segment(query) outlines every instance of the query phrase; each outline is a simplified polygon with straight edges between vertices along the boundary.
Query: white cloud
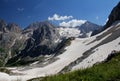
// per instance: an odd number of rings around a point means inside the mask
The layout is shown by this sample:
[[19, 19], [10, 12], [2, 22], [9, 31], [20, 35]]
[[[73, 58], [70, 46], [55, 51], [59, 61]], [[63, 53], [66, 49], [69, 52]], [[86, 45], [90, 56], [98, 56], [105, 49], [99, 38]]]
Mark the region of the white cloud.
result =
[[24, 8], [17, 8], [17, 10], [21, 12], [24, 11]]
[[80, 26], [86, 22], [86, 20], [81, 20], [73, 19], [73, 20], [66, 22], [63, 21], [63, 22], [59, 24], [60, 26], [69, 27], [73, 27]]
[[74, 17], [72, 16], [61, 16], [57, 14], [54, 14], [53, 17], [48, 17], [48, 20], [58, 20], [56, 21], [63, 20], [72, 19]]

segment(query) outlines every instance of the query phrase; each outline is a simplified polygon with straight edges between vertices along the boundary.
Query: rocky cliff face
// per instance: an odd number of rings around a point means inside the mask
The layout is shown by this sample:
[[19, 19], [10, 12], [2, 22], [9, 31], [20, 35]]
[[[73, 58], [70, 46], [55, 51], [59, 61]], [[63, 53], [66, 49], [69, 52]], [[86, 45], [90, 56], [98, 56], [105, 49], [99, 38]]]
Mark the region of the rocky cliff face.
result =
[[0, 20], [0, 32], [5, 32], [6, 30], [6, 25], [7, 25], [5, 21], [1, 19]]
[[7, 29], [11, 32], [19, 33], [23, 30], [21, 29], [20, 28], [17, 24], [14, 23], [10, 23], [7, 25]]
[[25, 39], [21, 37], [24, 37], [22, 36], [20, 27], [16, 24], [12, 23], [7, 25], [5, 21], [1, 19], [0, 22], [0, 51], [1, 49], [0, 54], [0, 64], [1, 62], [0, 66], [2, 66], [6, 63], [8, 59], [13, 57], [16, 53], [17, 52], [18, 52], [20, 48], [21, 48], [25, 41], [22, 41]]
[[106, 24], [105, 23], [104, 27], [94, 31], [91, 36], [95, 35], [103, 31], [108, 28], [114, 23], [115, 23], [115, 22], [120, 20], [120, 1], [112, 10], [108, 18], [108, 20]]
[[58, 32], [53, 25], [47, 22], [42, 22], [44, 23], [39, 22], [41, 23], [36, 23], [40, 25], [36, 25], [35, 29], [36, 28], [33, 32], [33, 35], [27, 40], [25, 49], [23, 51], [22, 49], [21, 55], [24, 56], [29, 56], [33, 57], [41, 55], [51, 54], [54, 53], [54, 49], [55, 49], [58, 43], [59, 38], [59, 34]]
[[[58, 30], [54, 27], [56, 26], [54, 26], [48, 22], [37, 22], [33, 24], [30, 24], [27, 28], [22, 31], [22, 33], [18, 33], [18, 32], [15, 34], [20, 34], [20, 36], [17, 36], [22, 38], [18, 39], [15, 41], [13, 46], [12, 47], [14, 53], [15, 51], [15, 55], [13, 55], [13, 57], [8, 60], [7, 65], [13, 65], [17, 63], [15, 62], [20, 62], [16, 64], [18, 64], [22, 62], [22, 64], [27, 63], [32, 61], [32, 62], [36, 60], [36, 59], [39, 60], [39, 56], [50, 55], [55, 53], [57, 51], [55, 51], [57, 47], [60, 42], [60, 36]], [[14, 28], [12, 30], [14, 33]], [[28, 58], [30, 59], [27, 59]]]
[[109, 19], [104, 27], [104, 30], [111, 26], [114, 22], [120, 20], [120, 1], [117, 5], [117, 6], [114, 7], [110, 14], [108, 18]]
[[86, 21], [86, 22], [79, 27], [78, 27], [81, 32], [82, 35], [79, 37], [85, 38], [86, 37], [90, 37], [92, 32], [101, 28], [103, 27], [96, 24], [92, 23], [88, 21]]

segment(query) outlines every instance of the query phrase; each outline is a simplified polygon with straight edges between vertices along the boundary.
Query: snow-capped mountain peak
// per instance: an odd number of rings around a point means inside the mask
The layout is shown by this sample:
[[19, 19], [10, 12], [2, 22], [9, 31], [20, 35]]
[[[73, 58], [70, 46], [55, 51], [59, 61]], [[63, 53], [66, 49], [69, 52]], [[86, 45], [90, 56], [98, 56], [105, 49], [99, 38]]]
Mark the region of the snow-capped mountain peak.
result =
[[78, 28], [74, 28], [64, 27], [61, 27], [57, 28], [61, 37], [68, 37], [66, 38], [71, 37], [79, 37], [80, 35], [80, 30]]
[[85, 20], [83, 21], [79, 21], [82, 23], [80, 25], [76, 25], [76, 27], [72, 27], [72, 24], [70, 27], [66, 26], [68, 27], [64, 26], [61, 26], [57, 28], [59, 31], [61, 37], [68, 37], [66, 38], [71, 37], [82, 37], [80, 38], [90, 37], [93, 31], [99, 29], [101, 26], [95, 24]]

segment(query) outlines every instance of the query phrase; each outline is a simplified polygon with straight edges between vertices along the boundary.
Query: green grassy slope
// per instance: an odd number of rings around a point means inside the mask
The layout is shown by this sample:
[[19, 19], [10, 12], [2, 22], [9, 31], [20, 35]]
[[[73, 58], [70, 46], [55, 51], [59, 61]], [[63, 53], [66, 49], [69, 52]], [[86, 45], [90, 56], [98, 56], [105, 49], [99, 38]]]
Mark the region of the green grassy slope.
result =
[[49, 76], [42, 78], [38, 78], [30, 80], [28, 81], [120, 81], [120, 53], [118, 53], [113, 57], [111, 58], [113, 59], [109, 59], [109, 61], [99, 64], [93, 66], [93, 67], [82, 70], [79, 70], [71, 72], [64, 74], [56, 74], [58, 75]]

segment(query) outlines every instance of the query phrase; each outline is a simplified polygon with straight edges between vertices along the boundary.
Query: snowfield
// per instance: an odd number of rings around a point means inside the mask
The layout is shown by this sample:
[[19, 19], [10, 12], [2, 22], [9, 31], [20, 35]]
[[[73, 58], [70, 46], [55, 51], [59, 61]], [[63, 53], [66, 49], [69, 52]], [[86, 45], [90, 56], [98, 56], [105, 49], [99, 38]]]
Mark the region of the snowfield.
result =
[[80, 30], [78, 28], [74, 28], [64, 27], [66, 28], [61, 27], [56, 29], [58, 30], [61, 37], [68, 37], [66, 38], [71, 37], [79, 37], [80, 35]]
[[11, 81], [10, 76], [8, 74], [4, 73], [1, 73], [0, 71], [0, 81]]
[[117, 44], [120, 42], [120, 36], [119, 38], [111, 42], [100, 46], [94, 50], [96, 52], [93, 53], [87, 58], [77, 65], [72, 68], [72, 70], [76, 70], [77, 69], [90, 67], [95, 64], [95, 63], [104, 61], [108, 56], [108, 55], [112, 53], [112, 51], [116, 50], [114, 51], [120, 51], [120, 45]]
[[[16, 81], [18, 80], [25, 81], [32, 78], [45, 76], [47, 75], [51, 75], [56, 74], [62, 70], [65, 66], [69, 66], [70, 63], [75, 61], [79, 58], [83, 56], [84, 56], [84, 54], [88, 52], [85, 52], [89, 50], [90, 53], [88, 54], [86, 58], [82, 59], [83, 60], [79, 63], [73, 66], [71, 70], [75, 70], [77, 69], [90, 67], [94, 64], [98, 62], [100, 62], [104, 61], [113, 50], [120, 51], [120, 23], [116, 24], [115, 24], [106, 30], [99, 34], [95, 36], [88, 38], [82, 38], [84, 39], [76, 38], [76, 39], [72, 41], [71, 45], [65, 48], [67, 50], [62, 54], [57, 56], [59, 59], [52, 63], [44, 67], [38, 67], [31, 69], [25, 70], [21, 70], [25, 68], [24, 67], [20, 69], [18, 68], [7, 68], [12, 70], [12, 72], [17, 73], [23, 74], [21, 75], [9, 75], [4, 73], [0, 73], [0, 81]], [[117, 36], [113, 36], [117, 34]], [[110, 38], [112, 39], [110, 40], [108, 40]], [[112, 40], [113, 39], [114, 37], [114, 40]]]
[[66, 27], [60, 27], [56, 29], [58, 30], [61, 37], [67, 37], [65, 38], [73, 37], [77, 37], [75, 38], [80, 37], [85, 38], [90, 37], [93, 31], [90, 31], [85, 33], [81, 32], [82, 31], [78, 28], [76, 28], [72, 27], [74, 28], [70, 27], [72, 28]]

